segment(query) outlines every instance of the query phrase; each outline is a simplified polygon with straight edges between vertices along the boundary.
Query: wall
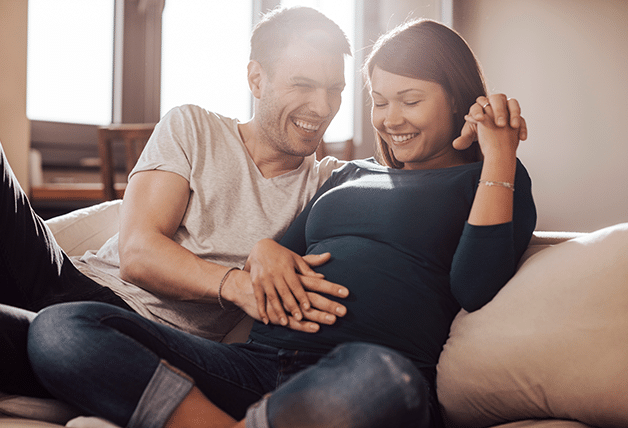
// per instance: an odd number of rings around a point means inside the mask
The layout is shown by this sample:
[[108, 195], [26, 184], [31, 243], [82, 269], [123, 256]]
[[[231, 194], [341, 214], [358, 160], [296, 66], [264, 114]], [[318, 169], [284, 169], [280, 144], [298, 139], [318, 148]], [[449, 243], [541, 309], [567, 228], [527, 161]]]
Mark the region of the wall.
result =
[[9, 161], [23, 188], [28, 192], [28, 157], [30, 136], [29, 125], [26, 115], [26, 69], [27, 55], [26, 51], [27, 29], [27, 16], [28, 2], [24, 0], [0, 0], [0, 141]]
[[391, 29], [409, 19], [420, 18], [424, 18], [437, 20], [451, 26], [451, 16], [452, 0], [380, 0], [380, 20], [379, 25], [383, 32]]
[[538, 229], [553, 230], [591, 230], [628, 220], [628, 133], [624, 130], [628, 111], [628, 4], [625, 0], [525, 0], [456, 0], [454, 4], [454, 25], [468, 41], [484, 66], [490, 91], [505, 93], [518, 99], [528, 124], [530, 136], [520, 147], [520, 157], [532, 175], [535, 197], [539, 214]]

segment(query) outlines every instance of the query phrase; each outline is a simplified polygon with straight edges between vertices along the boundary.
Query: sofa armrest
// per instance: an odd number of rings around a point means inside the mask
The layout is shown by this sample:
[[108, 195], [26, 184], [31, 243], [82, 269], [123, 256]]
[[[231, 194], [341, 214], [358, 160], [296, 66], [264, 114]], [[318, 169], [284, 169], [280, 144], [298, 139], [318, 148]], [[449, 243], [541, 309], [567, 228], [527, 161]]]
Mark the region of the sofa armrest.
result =
[[560, 243], [565, 241], [571, 239], [583, 236], [587, 234], [586, 232], [576, 232], [554, 231], [534, 231], [534, 232], [529, 245], [552, 245]]
[[70, 256], [82, 256], [87, 250], [97, 250], [110, 238], [118, 232], [119, 220], [119, 210], [123, 200], [113, 200], [84, 208], [47, 220], [46, 223], [52, 232], [61, 248]]
[[529, 258], [540, 251], [551, 246], [576, 238], [586, 235], [586, 232], [574, 232], [552, 231], [534, 231], [533, 235], [527, 248], [519, 262], [519, 267]]

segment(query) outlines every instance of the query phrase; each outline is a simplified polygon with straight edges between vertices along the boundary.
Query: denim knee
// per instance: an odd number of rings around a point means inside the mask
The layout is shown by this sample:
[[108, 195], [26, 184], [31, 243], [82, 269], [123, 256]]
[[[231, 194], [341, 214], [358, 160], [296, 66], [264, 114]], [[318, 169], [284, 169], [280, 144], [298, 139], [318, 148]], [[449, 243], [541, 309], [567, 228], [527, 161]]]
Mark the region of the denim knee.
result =
[[54, 386], [50, 381], [63, 371], [68, 365], [72, 366], [74, 357], [81, 354], [74, 351], [80, 349], [82, 336], [73, 334], [72, 320], [74, 311], [62, 304], [49, 307], [41, 311], [31, 323], [28, 334], [28, 355], [33, 369], [44, 385], [49, 388]]
[[91, 413], [105, 415], [119, 425], [125, 425], [153, 375], [160, 362], [159, 358], [148, 352], [128, 352], [124, 347], [129, 341], [115, 330], [102, 325], [101, 320], [107, 316], [130, 317], [137, 316], [128, 311], [107, 304], [90, 302], [88, 303], [68, 303], [55, 305], [42, 310], [31, 324], [28, 339], [28, 354], [34, 371], [41, 383], [54, 395]]
[[260, 405], [252, 407], [246, 421], [268, 421], [268, 427], [276, 428], [321, 426], [330, 427], [384, 427], [431, 426], [432, 391], [423, 374], [409, 360], [393, 350], [381, 346], [361, 343], [352, 343], [339, 346], [316, 365], [298, 374], [275, 391]]

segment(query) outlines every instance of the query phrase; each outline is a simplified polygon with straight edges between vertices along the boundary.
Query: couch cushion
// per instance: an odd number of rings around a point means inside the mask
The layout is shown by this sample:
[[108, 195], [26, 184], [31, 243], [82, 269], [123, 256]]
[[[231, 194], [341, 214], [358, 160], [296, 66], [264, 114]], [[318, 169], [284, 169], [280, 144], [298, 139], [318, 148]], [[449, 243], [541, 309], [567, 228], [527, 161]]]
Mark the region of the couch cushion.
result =
[[7, 395], [0, 392], [0, 427], [2, 421], [7, 421], [3, 417], [16, 418], [22, 418], [43, 421], [63, 425], [68, 421], [82, 414], [75, 408], [58, 400], [52, 399]]
[[69, 256], [82, 256], [87, 250], [98, 250], [107, 240], [118, 232], [119, 212], [122, 201], [116, 200], [101, 203], [93, 206], [73, 211], [67, 214], [50, 219], [46, 223], [54, 235], [58, 243]]
[[0, 428], [63, 428], [63, 425], [49, 423], [47, 422], [32, 420], [28, 419], [6, 418], [0, 418]]
[[575, 420], [595, 426], [628, 426], [628, 339], [628, 222], [604, 229], [542, 250], [525, 261], [510, 282], [482, 309], [470, 314], [462, 311], [456, 318], [438, 365], [438, 395], [449, 423], [466, 427], [485, 426], [531, 418], [558, 418]]

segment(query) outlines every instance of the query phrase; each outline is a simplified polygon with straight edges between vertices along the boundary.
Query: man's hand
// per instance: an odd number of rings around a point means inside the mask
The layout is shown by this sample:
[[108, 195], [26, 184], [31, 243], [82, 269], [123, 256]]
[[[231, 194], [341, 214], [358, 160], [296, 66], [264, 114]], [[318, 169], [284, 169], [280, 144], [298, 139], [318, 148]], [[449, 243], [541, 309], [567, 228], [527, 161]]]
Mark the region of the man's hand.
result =
[[[234, 302], [253, 317], [266, 323], [280, 324], [297, 330], [312, 332], [318, 330], [320, 324], [332, 325], [337, 317], [346, 315], [346, 307], [321, 295], [325, 294], [342, 298], [348, 296], [348, 290], [344, 287], [325, 280], [323, 275], [316, 273], [312, 268], [323, 264], [329, 260], [330, 254], [300, 256], [270, 239], [264, 239], [257, 243], [252, 250], [243, 271], [232, 273], [235, 284], [223, 287], [227, 301], [232, 297]], [[251, 308], [251, 292], [254, 296], [256, 307]], [[239, 293], [232, 294], [236, 287]]]
[[[519, 129], [519, 138], [522, 142], [527, 139], [527, 128], [525, 120], [521, 115], [521, 110], [518, 101], [512, 98], [508, 99], [504, 94], [494, 94], [487, 97], [478, 97], [477, 103], [472, 106], [469, 113], [471, 117], [477, 121], [484, 121], [487, 117], [482, 107], [488, 102], [491, 106], [494, 117], [494, 122], [497, 127], [505, 127], [508, 123], [512, 128]], [[476, 128], [470, 121], [466, 121], [459, 137], [454, 140], [453, 145], [457, 150], [463, 150], [471, 146], [473, 142], [478, 140]]]

